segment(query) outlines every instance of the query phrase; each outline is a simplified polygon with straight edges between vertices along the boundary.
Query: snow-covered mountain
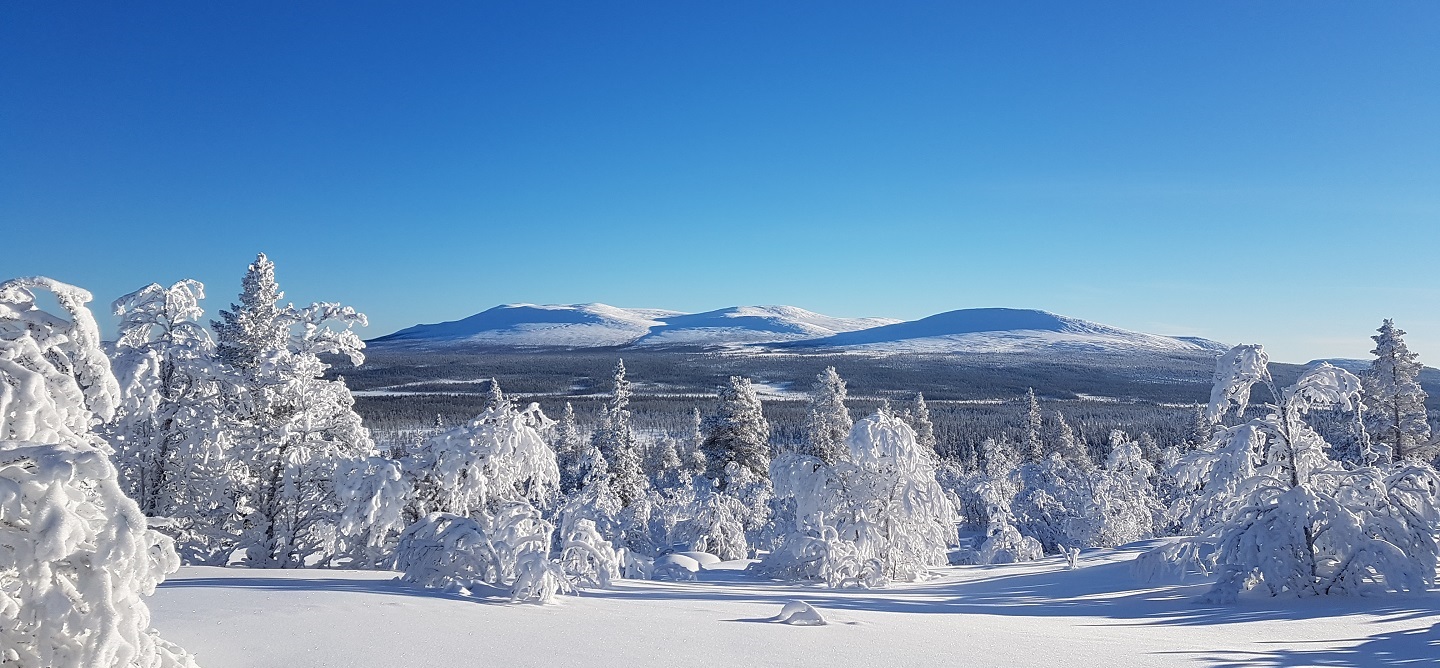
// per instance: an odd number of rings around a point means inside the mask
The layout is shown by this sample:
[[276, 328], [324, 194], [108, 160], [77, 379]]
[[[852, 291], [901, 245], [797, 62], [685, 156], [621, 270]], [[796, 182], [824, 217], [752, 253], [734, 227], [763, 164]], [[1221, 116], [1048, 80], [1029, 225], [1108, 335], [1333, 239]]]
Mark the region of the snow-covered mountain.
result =
[[980, 308], [951, 311], [918, 320], [893, 324], [790, 344], [790, 347], [842, 349], [881, 353], [1021, 353], [1033, 351], [1194, 353], [1225, 350], [1223, 344], [1195, 337], [1170, 337], [1136, 332], [1038, 310], [998, 308]]
[[877, 318], [838, 318], [824, 315], [793, 306], [752, 306], [748, 307], [734, 307], [701, 313], [676, 315], [663, 318], [663, 324], [650, 330], [648, 334], [637, 341], [637, 345], [718, 345], [748, 343], [768, 343], [819, 338], [901, 322], [893, 319]]
[[818, 338], [898, 322], [890, 318], [836, 318], [789, 306], [747, 306], [692, 314], [656, 309], [628, 309], [599, 304], [561, 305], [506, 304], [457, 321], [417, 325], [371, 341], [376, 344], [407, 343], [437, 346], [466, 344], [480, 346], [531, 348], [592, 348], [636, 345], [651, 346], [718, 346], [738, 344], [769, 343]]
[[1224, 350], [1224, 345], [1193, 337], [1169, 337], [1135, 332], [1037, 310], [993, 308], [957, 310], [910, 322], [879, 318], [835, 318], [792, 306], [747, 306], [692, 314], [654, 309], [628, 309], [599, 304], [565, 305], [508, 304], [456, 321], [411, 327], [370, 342], [379, 345], [395, 344], [428, 347], [472, 346], [518, 348], [695, 347], [779, 346], [791, 350], [836, 350], [879, 353], [1021, 353], [1030, 351], [1199, 353]]
[[467, 345], [526, 348], [592, 348], [630, 345], [664, 323], [661, 318], [683, 315], [677, 312], [653, 309], [624, 309], [596, 303], [575, 305], [540, 305], [521, 303], [497, 306], [461, 320], [432, 324], [421, 324], [375, 339], [371, 343], [409, 343], [439, 345]]

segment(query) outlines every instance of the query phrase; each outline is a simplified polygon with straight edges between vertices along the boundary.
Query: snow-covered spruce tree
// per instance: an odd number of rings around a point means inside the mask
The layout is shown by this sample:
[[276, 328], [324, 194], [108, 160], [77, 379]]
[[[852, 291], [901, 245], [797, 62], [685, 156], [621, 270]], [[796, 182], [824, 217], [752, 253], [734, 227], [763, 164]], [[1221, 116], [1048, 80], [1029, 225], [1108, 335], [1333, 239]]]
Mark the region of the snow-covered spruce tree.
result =
[[1061, 457], [1068, 463], [1085, 472], [1093, 471], [1096, 467], [1089, 455], [1088, 448], [1079, 441], [1073, 429], [1064, 418], [1063, 414], [1057, 411], [1055, 414], [1057, 435], [1054, 448], [1050, 451]]
[[1386, 319], [1373, 338], [1377, 346], [1372, 352], [1376, 357], [1368, 371], [1363, 374], [1364, 404], [1368, 431], [1378, 443], [1389, 447], [1393, 459], [1399, 461], [1409, 458], [1432, 462], [1436, 453], [1428, 445], [1430, 432], [1425, 405], [1427, 395], [1417, 379], [1422, 368], [1417, 354], [1409, 350], [1403, 338], [1405, 332], [1395, 327], [1392, 320]]
[[706, 438], [702, 445], [707, 470], [705, 475], [717, 491], [741, 502], [745, 508], [744, 527], [749, 538], [757, 539], [770, 518], [770, 502], [773, 496], [773, 489], [769, 477], [770, 455], [770, 426], [763, 414], [761, 403], [749, 378], [732, 377], [719, 393], [720, 402], [716, 412], [705, 420]]
[[915, 392], [911, 405], [907, 410], [908, 417], [907, 422], [916, 433], [916, 441], [922, 448], [938, 455], [937, 447], [938, 443], [935, 433], [933, 424], [928, 406], [922, 392]]
[[847, 450], [841, 460], [829, 465], [812, 456], [790, 453], [778, 457], [772, 467], [778, 497], [795, 500], [796, 527], [758, 569], [777, 577], [826, 580], [830, 584], [857, 582], [876, 583], [878, 578], [912, 581], [923, 578], [930, 567], [946, 564], [946, 548], [955, 542], [956, 513], [950, 501], [935, 479], [934, 454], [918, 444], [913, 430], [898, 417], [878, 413], [855, 424], [847, 440]]
[[609, 464], [610, 486], [619, 498], [623, 506], [627, 506], [644, 497], [647, 485], [637, 438], [631, 422], [631, 414], [628, 408], [631, 394], [629, 382], [626, 378], [623, 360], [619, 360], [615, 368], [613, 394], [608, 404], [601, 424], [592, 435], [592, 441]]
[[1218, 423], [1233, 405], [1242, 416], [1253, 384], [1265, 383], [1277, 399], [1265, 416], [1216, 430], [1210, 444], [1182, 458], [1177, 478], [1197, 492], [1198, 500], [1189, 505], [1189, 526], [1210, 527], [1198, 536], [1167, 545], [1141, 556], [1135, 568], [1146, 577], [1193, 568], [1218, 574], [1207, 600], [1232, 602], [1241, 592], [1258, 588], [1272, 595], [1302, 596], [1363, 593], [1369, 590], [1420, 591], [1434, 584], [1440, 551], [1435, 535], [1440, 526], [1440, 477], [1426, 464], [1402, 461], [1384, 469], [1376, 467], [1346, 468], [1329, 459], [1326, 445], [1303, 419], [1312, 409], [1336, 406], [1357, 410], [1361, 391], [1360, 380], [1348, 372], [1324, 363], [1307, 371], [1290, 387], [1277, 391], [1268, 372], [1268, 358], [1260, 346], [1236, 346], [1217, 362], [1216, 384], [1207, 414]]
[[845, 404], [847, 397], [846, 384], [833, 366], [828, 367], [818, 375], [809, 400], [809, 419], [807, 427], [807, 438], [802, 454], [813, 456], [828, 464], [833, 464], [844, 455], [849, 434], [853, 426], [853, 421]]
[[685, 470], [692, 479], [698, 477], [704, 476], [707, 469], [707, 465], [704, 452], [705, 435], [704, 430], [704, 418], [700, 409], [696, 407], [692, 412], [691, 430], [686, 443], [686, 450], [681, 454]]
[[580, 488], [583, 477], [581, 469], [581, 462], [587, 443], [580, 430], [573, 407], [568, 401], [560, 419], [550, 431], [550, 440], [552, 448], [556, 454], [560, 480], [560, 491], [562, 495], [568, 496]]
[[682, 461], [678, 441], [670, 435], [663, 435], [655, 441], [651, 450], [650, 463], [646, 466], [650, 471], [651, 487], [655, 489], [671, 489], [688, 486], [691, 478]]
[[1028, 388], [1026, 396], [1026, 403], [1025, 438], [1023, 444], [1023, 461], [1030, 462], [1038, 462], [1044, 459], [1044, 445], [1042, 435], [1043, 422], [1041, 410], [1033, 388]]
[[184, 280], [166, 288], [154, 283], [115, 301], [112, 308], [120, 321], [112, 366], [121, 385], [121, 400], [114, 419], [102, 430], [115, 451], [114, 458], [123, 488], [146, 516], [164, 518], [155, 522], [174, 539], [184, 561], [191, 563], [223, 563], [234, 549], [235, 500], [229, 435], [225, 430], [224, 400], [235, 384], [235, 374], [216, 359], [214, 342], [201, 323], [203, 287], [198, 281]]
[[727, 385], [720, 390], [718, 411], [705, 421], [706, 437], [702, 445], [707, 465], [706, 475], [717, 483], [721, 490], [727, 489], [733, 480], [745, 475], [761, 478], [767, 477], [770, 462], [769, 425], [763, 414], [761, 404], [749, 378], [731, 376]]
[[367, 323], [363, 315], [336, 303], [317, 303], [302, 309], [277, 304], [282, 295], [275, 280], [274, 265], [262, 253], [247, 271], [239, 301], [213, 322], [220, 360], [239, 372], [240, 390], [229, 408], [235, 458], [246, 470], [238, 485], [243, 527], [241, 542], [248, 564], [264, 567], [299, 567], [328, 560], [333, 554], [340, 511], [334, 484], [339, 463], [377, 454], [367, 429], [363, 427], [343, 379], [327, 380], [322, 377], [328, 367], [320, 355], [345, 355], [354, 364], [362, 364], [364, 344], [350, 327]]
[[[194, 667], [194, 662], [183, 650], [159, 638], [151, 629], [145, 598], [180, 563], [169, 538], [149, 530], [137, 504], [122, 492], [104, 440], [91, 429], [114, 415], [120, 392], [99, 341], [98, 327], [86, 305], [92, 298], [86, 291], [48, 278], [34, 277], [0, 282], [0, 460], [0, 665], [22, 668], [151, 668]], [[36, 305], [35, 292], [50, 292], [69, 317], [48, 313]]]

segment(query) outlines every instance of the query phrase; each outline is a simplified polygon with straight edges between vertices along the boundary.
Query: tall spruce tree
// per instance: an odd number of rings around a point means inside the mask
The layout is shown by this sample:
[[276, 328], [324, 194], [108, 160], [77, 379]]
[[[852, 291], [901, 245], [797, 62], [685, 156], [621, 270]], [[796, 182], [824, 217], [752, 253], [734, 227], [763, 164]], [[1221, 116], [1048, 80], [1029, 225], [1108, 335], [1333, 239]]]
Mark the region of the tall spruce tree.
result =
[[1044, 447], [1042, 435], [1042, 416], [1038, 400], [1033, 388], [1028, 388], [1025, 399], [1027, 411], [1024, 427], [1025, 431], [1023, 445], [1024, 449], [1023, 456], [1024, 461], [1033, 462], [1040, 462], [1044, 457]]
[[605, 413], [605, 419], [592, 438], [596, 447], [609, 464], [610, 486], [626, 508], [644, 495], [648, 485], [643, 469], [643, 462], [628, 408], [631, 392], [622, 358], [616, 364], [613, 380], [613, 392]]
[[847, 440], [854, 423], [845, 404], [847, 397], [847, 385], [833, 366], [827, 368], [818, 375], [809, 400], [809, 421], [807, 430], [808, 438], [803, 454], [814, 456], [827, 464], [835, 464], [848, 449]]
[[323, 378], [329, 366], [320, 355], [345, 355], [355, 365], [362, 364], [364, 344], [350, 327], [367, 324], [364, 315], [336, 303], [317, 303], [302, 309], [277, 304], [281, 294], [275, 281], [274, 266], [262, 253], [247, 271], [239, 301], [214, 324], [220, 358], [240, 371], [240, 388], [229, 411], [237, 461], [246, 469], [237, 485], [245, 535], [241, 538], [249, 563], [258, 566], [297, 567], [328, 559], [340, 513], [334, 482], [340, 463], [377, 454], [368, 431], [353, 408], [354, 400], [342, 379]]
[[1405, 332], [1395, 327], [1392, 319], [1386, 319], [1373, 338], [1377, 347], [1371, 351], [1377, 357], [1362, 378], [1364, 389], [1363, 402], [1370, 432], [1378, 442], [1390, 447], [1394, 461], [1421, 457], [1431, 434], [1425, 406], [1427, 395], [1418, 381], [1418, 375], [1422, 368], [1417, 354], [1409, 350], [1403, 338]]
[[702, 447], [706, 457], [707, 475], [723, 489], [729, 484], [727, 469], [732, 463], [756, 477], [768, 479], [770, 456], [769, 438], [770, 427], [762, 411], [761, 403], [750, 379], [733, 375], [720, 392], [720, 403], [716, 413], [706, 420], [706, 439]]

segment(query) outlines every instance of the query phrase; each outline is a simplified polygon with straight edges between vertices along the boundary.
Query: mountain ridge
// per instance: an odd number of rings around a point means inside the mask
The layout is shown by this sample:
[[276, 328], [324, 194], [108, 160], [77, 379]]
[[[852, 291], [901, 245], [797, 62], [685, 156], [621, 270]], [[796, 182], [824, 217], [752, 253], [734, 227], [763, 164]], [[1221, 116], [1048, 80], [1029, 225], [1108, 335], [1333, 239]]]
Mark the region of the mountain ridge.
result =
[[991, 308], [957, 309], [910, 321], [881, 318], [836, 318], [793, 306], [737, 306], [696, 313], [656, 309], [621, 308], [598, 303], [563, 305], [516, 303], [497, 306], [460, 320], [417, 325], [368, 341], [377, 346], [516, 348], [525, 349], [670, 348], [768, 349], [798, 351], [943, 354], [1027, 352], [1037, 350], [1093, 352], [1201, 353], [1224, 351], [1225, 345], [1197, 337], [1177, 337], [1142, 333], [1035, 309]]

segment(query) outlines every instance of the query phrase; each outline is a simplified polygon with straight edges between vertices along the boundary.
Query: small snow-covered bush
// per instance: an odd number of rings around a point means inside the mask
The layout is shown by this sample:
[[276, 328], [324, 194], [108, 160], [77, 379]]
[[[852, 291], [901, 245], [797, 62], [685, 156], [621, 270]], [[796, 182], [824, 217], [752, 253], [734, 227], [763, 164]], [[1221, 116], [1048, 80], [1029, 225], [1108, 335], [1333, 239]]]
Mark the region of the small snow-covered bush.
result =
[[608, 588], [614, 579], [620, 578], [621, 557], [612, 545], [599, 534], [592, 520], [581, 519], [566, 536], [562, 546], [560, 561], [562, 572], [577, 586]]
[[479, 521], [449, 513], [432, 513], [408, 527], [400, 537], [396, 555], [396, 568], [403, 572], [402, 580], [422, 587], [452, 591], [465, 591], [477, 585], [495, 585], [501, 581], [500, 557], [492, 544], [488, 533]]
[[534, 508], [523, 502], [510, 502], [501, 505], [494, 515], [484, 514], [474, 519], [448, 513], [432, 513], [408, 527], [400, 537], [396, 553], [396, 568], [402, 571], [401, 580], [424, 587], [469, 594], [487, 587], [510, 591], [513, 601], [548, 602], [557, 594], [570, 588], [563, 570], [548, 557], [554, 528]]

